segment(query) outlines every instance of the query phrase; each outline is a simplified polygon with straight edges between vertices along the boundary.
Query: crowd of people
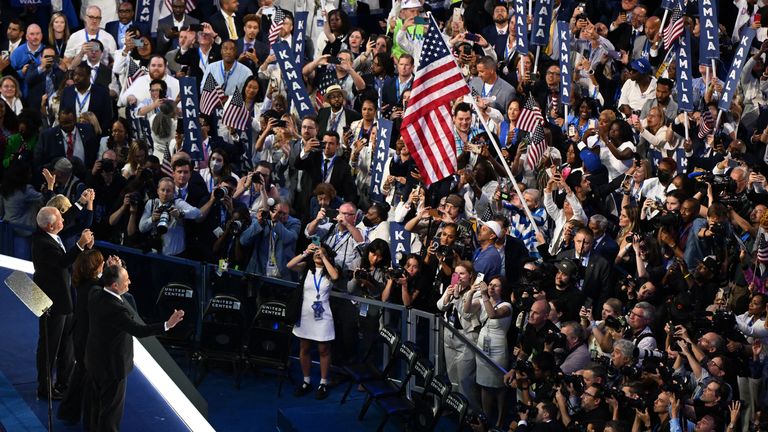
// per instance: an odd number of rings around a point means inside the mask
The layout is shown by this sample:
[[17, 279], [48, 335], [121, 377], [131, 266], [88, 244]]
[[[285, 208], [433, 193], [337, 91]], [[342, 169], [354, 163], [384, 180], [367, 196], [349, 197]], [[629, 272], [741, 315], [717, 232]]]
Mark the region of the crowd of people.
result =
[[[696, 1], [684, 3], [679, 15], [668, 13], [659, 0], [553, 0], [548, 43], [521, 54], [516, 28], [534, 25], [532, 15], [540, 0], [529, 2], [528, 22], [521, 25], [513, 4], [474, 0], [381, 3], [343, 0], [335, 6], [283, 0], [201, 2], [191, 11], [189, 1], [156, 2], [151, 34], [135, 24], [135, 4], [82, 0], [80, 21], [60, 11], [9, 8], [0, 45], [0, 171], [0, 219], [13, 225], [18, 251], [30, 251], [30, 226], [59, 236], [65, 250], [89, 249], [95, 239], [300, 283], [304, 297], [294, 334], [300, 339], [303, 380], [295, 394], [310, 393], [310, 342], [318, 342], [322, 377], [315, 397], [325, 399], [330, 383], [329, 366], [358, 360], [386, 323], [381, 308], [328, 297], [332, 289], [445, 316], [444, 363], [452, 384], [486, 413], [485, 428], [512, 422], [518, 430], [768, 430], [768, 349], [767, 293], [768, 163], [768, 71], [766, 67], [768, 10], [757, 0], [718, 3], [720, 58], [710, 63], [697, 49], [704, 32]], [[451, 105], [453, 136], [446, 136], [457, 156], [455, 173], [429, 185], [417, 151], [400, 132], [414, 84], [432, 16], [472, 93]], [[181, 110], [179, 78], [195, 77], [201, 97], [210, 76], [228, 100], [198, 119], [202, 146], [191, 151], [185, 143], [190, 121]], [[306, 29], [299, 70], [317, 115], [297, 116], [295, 92], [276, 62], [273, 43], [295, 43], [297, 27]], [[681, 111], [675, 47], [664, 44], [665, 29], [678, 19], [692, 43], [692, 112]], [[732, 85], [726, 83], [740, 35], [750, 27], [757, 35]], [[394, 122], [382, 177], [374, 176], [379, 120]], [[541, 158], [530, 157], [537, 139], [523, 124], [536, 105], [541, 112], [546, 150]], [[53, 312], [56, 337], [67, 339], [65, 322], [78, 307], [66, 291]], [[250, 117], [243, 131], [223, 124], [222, 109], [240, 98]], [[569, 59], [562, 65], [556, 21], [569, 25]], [[59, 364], [56, 394], [64, 392], [73, 363]], [[393, 250], [398, 228], [411, 234], [402, 250]], [[40, 397], [45, 396], [44, 361], [38, 358]], [[123, 275], [113, 267], [110, 282], [118, 292]], [[569, 77], [570, 103], [563, 103], [563, 74]], [[503, 377], [478, 351], [509, 371]], [[729, 110], [717, 110], [724, 95], [733, 99]], [[293, 20], [301, 10], [310, 14], [300, 26]], [[382, 190], [383, 199], [371, 199], [371, 187]], [[96, 272], [79, 276], [90, 287]], [[381, 21], [368, 14], [383, 7]], [[60, 344], [59, 358], [73, 357]], [[468, 347], [455, 332], [475, 343]]]

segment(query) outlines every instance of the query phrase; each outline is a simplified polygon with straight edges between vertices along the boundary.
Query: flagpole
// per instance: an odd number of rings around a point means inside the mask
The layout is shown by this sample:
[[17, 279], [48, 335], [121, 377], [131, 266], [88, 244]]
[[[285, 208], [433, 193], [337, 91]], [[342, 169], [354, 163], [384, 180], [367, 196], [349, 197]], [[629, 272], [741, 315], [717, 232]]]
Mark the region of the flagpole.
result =
[[688, 113], [686, 112], [684, 112], [684, 121], [685, 139], [688, 140], [689, 138], [689, 124]]
[[716, 59], [712, 58], [714, 59], [711, 59], [712, 69], [712, 74], [716, 82], [717, 77], [716, 70]]
[[488, 133], [488, 137], [497, 153], [502, 164], [516, 192], [520, 198], [523, 204], [522, 205], [524, 212], [531, 222], [531, 225], [537, 235], [539, 230], [532, 213], [528, 207], [524, 202], [522, 193], [518, 185], [506, 160], [503, 155], [500, 147], [492, 133], [477, 104], [473, 97], [471, 99], [471, 104], [478, 115], [478, 117], [483, 126]]
[[540, 56], [541, 46], [536, 45], [536, 50], [533, 68], [533, 74], [536, 75], [538, 70], [538, 64]]
[[668, 16], [669, 10], [665, 8], [664, 12], [660, 26], [659, 31], [661, 31], [663, 32], [666, 21]]

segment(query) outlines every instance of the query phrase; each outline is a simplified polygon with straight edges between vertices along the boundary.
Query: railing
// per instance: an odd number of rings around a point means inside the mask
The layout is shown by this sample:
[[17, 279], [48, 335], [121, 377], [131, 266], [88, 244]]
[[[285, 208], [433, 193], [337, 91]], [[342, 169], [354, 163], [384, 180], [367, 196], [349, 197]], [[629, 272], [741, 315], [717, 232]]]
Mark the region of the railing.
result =
[[[153, 319], [163, 319], [168, 317], [155, 316], [155, 304], [162, 287], [171, 282], [184, 283], [193, 288], [197, 295], [196, 321], [197, 325], [196, 335], [200, 335], [205, 307], [214, 293], [220, 294], [222, 287], [239, 297], [259, 297], [267, 289], [297, 289], [298, 283], [230, 269], [221, 271], [213, 264], [154, 253], [98, 240], [95, 245], [105, 256], [118, 255], [126, 262], [131, 280], [130, 291], [136, 300], [140, 315]], [[382, 308], [383, 323], [398, 322], [402, 340], [415, 342], [420, 345], [423, 354], [428, 355], [434, 364], [438, 373], [445, 372], [443, 357], [443, 336], [447, 330], [464, 342], [475, 354], [477, 360], [487, 362], [501, 374], [508, 372], [503, 366], [497, 364], [477, 345], [458, 332], [439, 315], [386, 302], [352, 295], [342, 292], [332, 291], [331, 297]], [[32, 232], [33, 228], [15, 225], [0, 221], [0, 253], [23, 259], [32, 259], [28, 249], [18, 245], [28, 244], [29, 239], [16, 234], [20, 232]], [[423, 319], [428, 325], [421, 324]]]

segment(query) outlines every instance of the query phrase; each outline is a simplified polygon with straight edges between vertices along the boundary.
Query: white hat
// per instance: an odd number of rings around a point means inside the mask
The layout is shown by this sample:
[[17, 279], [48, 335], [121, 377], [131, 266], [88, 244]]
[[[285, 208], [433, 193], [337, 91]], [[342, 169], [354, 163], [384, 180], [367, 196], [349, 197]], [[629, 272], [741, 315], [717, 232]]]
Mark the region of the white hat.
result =
[[422, 8], [422, 3], [418, 0], [405, 0], [402, 5], [400, 9]]
[[489, 221], [485, 222], [481, 221], [480, 224], [484, 225], [488, 228], [495, 234], [497, 238], [500, 238], [502, 233], [502, 227], [498, 222], [494, 221]]

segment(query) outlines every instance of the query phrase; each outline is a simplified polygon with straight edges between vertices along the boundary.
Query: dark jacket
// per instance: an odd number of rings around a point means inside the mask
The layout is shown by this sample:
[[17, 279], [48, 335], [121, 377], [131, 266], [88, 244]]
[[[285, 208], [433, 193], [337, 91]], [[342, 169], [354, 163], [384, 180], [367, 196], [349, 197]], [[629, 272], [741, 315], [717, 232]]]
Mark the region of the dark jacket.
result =
[[[336, 156], [331, 171], [330, 182], [334, 187], [338, 195], [345, 201], [357, 202], [357, 192], [348, 159], [342, 156]], [[322, 168], [324, 156], [321, 151], [312, 151], [305, 159], [297, 158], [295, 165], [296, 169], [303, 171], [311, 177], [312, 181], [312, 186], [309, 190], [313, 190], [316, 185], [324, 181], [322, 173]]]
[[[59, 126], [43, 130], [40, 134], [39, 142], [35, 148], [34, 157], [36, 167], [40, 169], [45, 165], [60, 157], [64, 157], [66, 153], [66, 136]], [[78, 123], [76, 127], [83, 143], [85, 158], [84, 163], [87, 168], [92, 167], [96, 160], [99, 147], [99, 142], [96, 136], [93, 128], [90, 124]]]
[[[113, 101], [110, 97], [109, 92], [106, 87], [98, 84], [93, 84], [90, 88], [89, 106], [88, 111], [93, 112], [97, 118], [102, 131], [102, 135], [106, 135], [110, 129], [114, 119], [112, 107]], [[77, 91], [73, 85], [64, 88], [61, 98], [61, 108], [67, 108], [75, 112], [77, 107]]]
[[48, 233], [38, 229], [32, 236], [32, 260], [35, 271], [32, 279], [53, 302], [50, 312], [53, 316], [73, 313], [73, 303], [69, 288], [70, 274], [69, 268], [81, 251], [76, 245], [65, 252], [62, 248]]

